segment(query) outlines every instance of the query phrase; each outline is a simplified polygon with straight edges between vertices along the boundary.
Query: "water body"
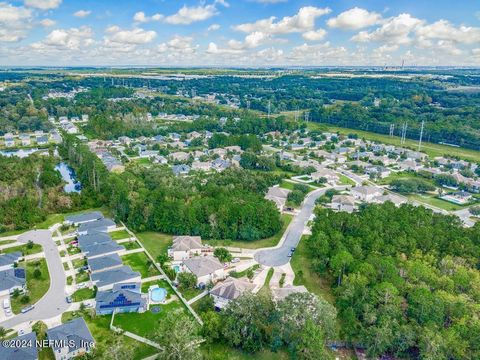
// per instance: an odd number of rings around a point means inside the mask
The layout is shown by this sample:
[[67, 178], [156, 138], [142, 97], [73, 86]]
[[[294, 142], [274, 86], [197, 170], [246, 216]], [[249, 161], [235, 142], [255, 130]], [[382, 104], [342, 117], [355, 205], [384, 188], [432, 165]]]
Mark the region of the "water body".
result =
[[0, 151], [0, 155], [8, 157], [16, 156], [20, 158], [24, 158], [40, 150], [37, 148], [33, 148], [31, 149], [26, 149], [12, 150], [8, 150]]
[[76, 180], [76, 176], [74, 170], [67, 164], [63, 162], [62, 162], [55, 167], [56, 170], [60, 172], [61, 175], [63, 180], [68, 183], [64, 186], [64, 191], [67, 193], [80, 193], [81, 191], [81, 183]]

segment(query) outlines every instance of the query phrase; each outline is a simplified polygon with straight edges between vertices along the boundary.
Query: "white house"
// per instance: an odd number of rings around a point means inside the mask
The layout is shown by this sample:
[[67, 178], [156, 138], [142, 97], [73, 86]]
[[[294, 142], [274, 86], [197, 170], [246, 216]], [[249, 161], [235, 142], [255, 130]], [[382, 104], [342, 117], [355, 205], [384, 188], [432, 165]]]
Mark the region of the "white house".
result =
[[200, 236], [178, 236], [173, 239], [173, 243], [172, 247], [168, 251], [168, 255], [173, 258], [174, 261], [180, 261], [188, 259], [193, 256], [201, 254], [203, 247]]
[[355, 210], [355, 201], [354, 197], [347, 195], [334, 195], [332, 198], [331, 204], [331, 208], [334, 210], [339, 211], [343, 211], [351, 213]]
[[375, 197], [381, 196], [383, 195], [383, 191], [379, 188], [374, 186], [356, 186], [351, 189], [351, 193], [355, 199], [357, 199], [366, 202], [371, 202], [373, 201]]

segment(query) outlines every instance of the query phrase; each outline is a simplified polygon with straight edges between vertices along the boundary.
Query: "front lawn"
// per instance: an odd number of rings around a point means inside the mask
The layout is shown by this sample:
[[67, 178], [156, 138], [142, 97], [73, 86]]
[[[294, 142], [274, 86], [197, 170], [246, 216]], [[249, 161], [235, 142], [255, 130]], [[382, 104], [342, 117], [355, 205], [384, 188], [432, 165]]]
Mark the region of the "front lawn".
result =
[[77, 273], [75, 276], [75, 280], [77, 284], [84, 282], [91, 280], [90, 279], [89, 273], [86, 271], [81, 272], [83, 273]]
[[154, 313], [149, 310], [143, 313], [121, 313], [115, 315], [114, 325], [121, 328], [123, 330], [128, 331], [146, 338], [152, 338], [154, 333], [158, 330], [158, 325], [168, 312], [177, 311], [183, 311], [187, 310], [179, 300], [175, 300], [165, 305], [153, 305], [156, 307], [160, 307], [161, 311], [158, 313]]
[[[43, 258], [27, 261], [27, 264], [23, 261], [19, 263], [19, 267], [26, 268], [27, 296], [21, 295], [12, 299], [11, 303], [12, 311], [16, 314], [20, 312], [20, 310], [28, 305], [34, 304], [42, 298], [48, 290], [50, 285], [50, 278], [46, 260]], [[39, 273], [34, 271], [37, 269], [41, 272]], [[37, 277], [33, 276], [36, 272]]]
[[[145, 344], [132, 339], [123, 335], [115, 335], [109, 328], [111, 316], [97, 316], [93, 319], [88, 316], [83, 316], [91, 333], [95, 341], [96, 354], [97, 358], [102, 358], [104, 353], [108, 352], [115, 340], [117, 336], [120, 336], [122, 345], [123, 344], [134, 349], [134, 356], [133, 360], [140, 360], [153, 355], [157, 353], [157, 349]], [[82, 316], [81, 312], [67, 312], [62, 315], [62, 322], [64, 323], [74, 318]]]
[[130, 234], [125, 230], [121, 230], [117, 231], [111, 232], [108, 233], [114, 241], [115, 240], [120, 240], [125, 239], [130, 237]]
[[340, 184], [341, 185], [355, 186], [356, 184], [355, 182], [346, 176], [342, 174], [339, 174]]
[[87, 265], [87, 260], [82, 258], [83, 259], [76, 259], [72, 261], [73, 266], [75, 269], [80, 268]]
[[11, 253], [19, 251], [25, 256], [42, 252], [43, 250], [42, 246], [38, 244], [34, 244], [28, 245], [30, 244], [24, 244], [26, 245], [22, 245], [8, 248], [1, 250], [1, 253], [8, 254], [6, 253]]
[[282, 222], [282, 227], [280, 231], [276, 234], [268, 238], [257, 240], [248, 241], [244, 240], [206, 240], [202, 242], [209, 244], [213, 246], [227, 246], [243, 248], [251, 249], [255, 249], [267, 247], [273, 247], [277, 245], [282, 237], [293, 218], [293, 215], [287, 214], [281, 214]]
[[157, 232], [143, 232], [135, 234], [144, 247], [150, 254], [156, 260], [160, 254], [166, 254], [168, 249], [172, 244], [173, 236], [171, 235], [161, 233]]
[[72, 294], [72, 298], [74, 302], [79, 302], [94, 298], [96, 296], [96, 292], [94, 289], [84, 288], [82, 289], [77, 290]]
[[134, 253], [122, 256], [122, 260], [125, 265], [129, 265], [134, 271], [138, 271], [141, 275], [142, 278], [147, 278], [153, 276], [160, 275], [159, 271], [158, 271], [144, 252], [137, 252], [139, 253]]
[[273, 352], [269, 350], [263, 350], [259, 352], [253, 354], [242, 352], [241, 350], [233, 348], [221, 343], [211, 343], [207, 344], [203, 344], [200, 348], [200, 350], [203, 355], [205, 359], [209, 359], [236, 360], [285, 360], [289, 359], [288, 353], [283, 350], [277, 352]]

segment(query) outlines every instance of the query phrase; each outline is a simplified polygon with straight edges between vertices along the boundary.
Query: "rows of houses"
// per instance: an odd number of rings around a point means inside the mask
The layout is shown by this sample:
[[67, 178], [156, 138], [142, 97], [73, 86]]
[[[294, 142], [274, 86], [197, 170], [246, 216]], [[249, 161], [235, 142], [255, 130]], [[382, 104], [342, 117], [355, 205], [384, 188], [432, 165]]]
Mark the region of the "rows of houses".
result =
[[3, 137], [4, 146], [8, 148], [17, 147], [17, 138], [18, 140], [18, 145], [25, 147], [33, 145], [42, 146], [49, 144], [50, 142], [59, 144], [62, 140], [61, 136], [56, 129], [46, 133], [40, 130], [33, 133], [23, 133], [16, 135], [12, 133], [6, 133]]

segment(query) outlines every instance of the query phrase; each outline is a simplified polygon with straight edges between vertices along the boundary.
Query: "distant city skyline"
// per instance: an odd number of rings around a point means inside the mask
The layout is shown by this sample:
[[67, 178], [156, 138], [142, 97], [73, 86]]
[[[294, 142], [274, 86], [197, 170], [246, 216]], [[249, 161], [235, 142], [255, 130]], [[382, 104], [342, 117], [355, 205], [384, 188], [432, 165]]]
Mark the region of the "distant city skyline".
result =
[[480, 3], [469, 0], [457, 0], [452, 7], [452, 0], [422, 1], [405, 0], [392, 2], [384, 0], [342, 1], [246, 0], [242, 1], [224, 0], [189, 1], [149, 0], [136, 2], [124, 0], [110, 1], [27, 0], [23, 1], [0, 1], [0, 66], [82, 66], [126, 66], [130, 65], [259, 67], [270, 66], [401, 66], [403, 60], [406, 66], [480, 66]]

